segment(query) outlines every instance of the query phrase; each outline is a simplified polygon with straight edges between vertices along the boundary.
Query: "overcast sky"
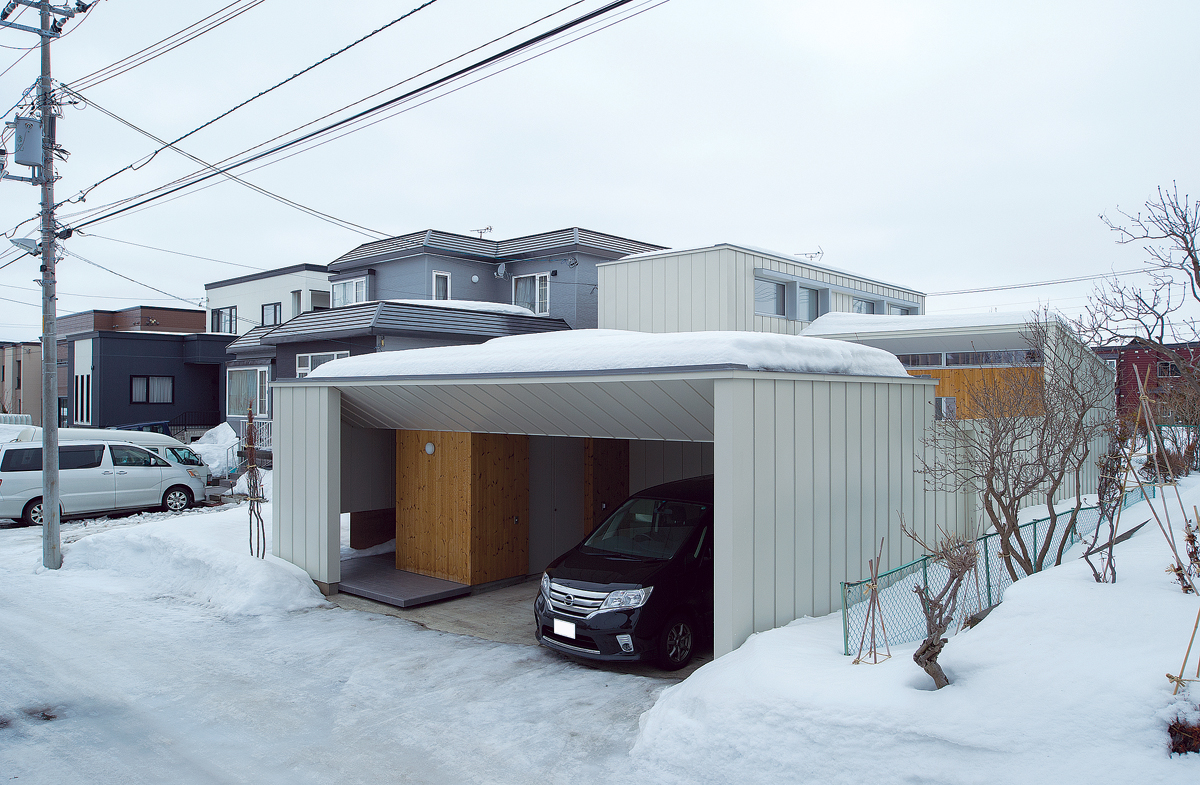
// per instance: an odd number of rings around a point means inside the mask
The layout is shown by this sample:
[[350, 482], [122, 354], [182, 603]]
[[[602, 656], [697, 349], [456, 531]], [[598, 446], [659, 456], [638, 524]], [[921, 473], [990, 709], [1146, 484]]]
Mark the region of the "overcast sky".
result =
[[[1162, 183], [1200, 192], [1195, 137], [1200, 118], [1194, 97], [1200, 2], [801, 2], [793, 0], [634, 0], [638, 15], [498, 74], [303, 153], [242, 174], [247, 181], [311, 208], [389, 235], [430, 228], [461, 233], [491, 225], [495, 240], [575, 225], [677, 248], [734, 242], [792, 253], [823, 250], [826, 264], [933, 293], [1137, 269], [1141, 249], [1118, 246], [1097, 216], [1118, 206], [1135, 210]], [[80, 91], [99, 106], [158, 137], [173, 139], [412, 8], [418, 2], [265, 0], [231, 21], [141, 67]], [[326, 263], [371, 238], [315, 218], [235, 183], [225, 182], [85, 229], [66, 243], [70, 252], [198, 304], [206, 282], [295, 263]], [[554, 11], [570, 0], [441, 0], [179, 145], [203, 161], [216, 162], [378, 91]], [[69, 83], [138, 51], [234, 1], [105, 0], [53, 45], [54, 76]], [[155, 143], [93, 108], [67, 107], [57, 137], [71, 158], [60, 166], [56, 198], [64, 199], [154, 150]], [[59, 267], [60, 314], [138, 304], [184, 305], [68, 256]], [[928, 298], [930, 313], [1052, 306], [1074, 316], [1095, 282]], [[37, 259], [26, 256], [0, 271], [0, 340], [34, 339], [38, 333]], [[125, 172], [60, 210], [60, 218], [149, 190], [199, 167], [167, 150], [136, 172]], [[39, 189], [13, 181], [0, 184], [0, 232], [37, 213]], [[0, 98], [10, 107], [38, 75], [36, 50], [0, 77]], [[32, 46], [33, 34], [0, 29], [0, 45]], [[586, 0], [521, 37], [605, 3]], [[102, 237], [204, 257], [209, 261], [140, 248]], [[25, 52], [1, 49], [0, 71]], [[37, 223], [26, 223], [17, 236], [32, 236]]]

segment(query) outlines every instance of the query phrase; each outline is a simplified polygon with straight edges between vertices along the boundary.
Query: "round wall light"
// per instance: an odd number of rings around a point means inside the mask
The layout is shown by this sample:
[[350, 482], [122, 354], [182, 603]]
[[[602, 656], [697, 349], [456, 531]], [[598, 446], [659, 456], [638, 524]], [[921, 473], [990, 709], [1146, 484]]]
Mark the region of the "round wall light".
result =
[[472, 275], [471, 279], [472, 283], [478, 283], [479, 279], [478, 275]]
[[431, 442], [427, 442], [425, 446], [425, 452], [429, 455], [433, 455], [435, 451], [435, 445]]

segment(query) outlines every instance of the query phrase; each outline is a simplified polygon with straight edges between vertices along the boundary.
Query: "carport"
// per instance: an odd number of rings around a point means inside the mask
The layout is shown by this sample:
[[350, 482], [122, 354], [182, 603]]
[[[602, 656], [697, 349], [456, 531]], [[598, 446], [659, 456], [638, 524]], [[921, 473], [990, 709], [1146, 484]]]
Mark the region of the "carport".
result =
[[[453, 439], [485, 434], [519, 438], [517, 442], [499, 442], [501, 457], [474, 487], [490, 488], [465, 515], [491, 515], [507, 526], [509, 517], [520, 518], [504, 490], [507, 470], [523, 459], [505, 444], [520, 443], [519, 437], [654, 443], [657, 455], [674, 455], [685, 473], [699, 474], [709, 460], [715, 477], [714, 649], [717, 657], [737, 647], [753, 634], [807, 615], [827, 614], [840, 604], [839, 582], [861, 578], [882, 537], [886, 539], [885, 569], [913, 558], [914, 548], [899, 532], [901, 519], [930, 536], [936, 523], [956, 530], [963, 519], [960, 499], [926, 491], [914, 463], [932, 419], [932, 381], [908, 376], [890, 354], [837, 341], [739, 333], [736, 342], [723, 339], [729, 333], [615, 334], [613, 330], [516, 337], [471, 347], [413, 350], [332, 361], [319, 374], [275, 384], [274, 553], [304, 568], [325, 592], [333, 591], [340, 580], [340, 512], [398, 511], [407, 501], [401, 464], [433, 444], [430, 460], [447, 455], [432, 476], [455, 471]], [[539, 358], [537, 371], [512, 360], [514, 346]], [[525, 533], [527, 551], [546, 548], [545, 534]], [[555, 493], [553, 471], [536, 483]]]

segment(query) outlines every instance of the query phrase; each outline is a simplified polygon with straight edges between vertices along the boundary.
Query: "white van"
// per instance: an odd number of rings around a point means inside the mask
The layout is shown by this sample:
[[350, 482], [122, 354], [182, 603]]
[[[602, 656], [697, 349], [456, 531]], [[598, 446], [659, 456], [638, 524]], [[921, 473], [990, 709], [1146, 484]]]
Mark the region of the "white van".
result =
[[[170, 463], [195, 472], [203, 484], [207, 485], [210, 478], [210, 469], [196, 453], [180, 441], [170, 436], [154, 432], [87, 428], [59, 428], [59, 442], [69, 440], [101, 440], [125, 442], [135, 444], [145, 448]], [[42, 428], [31, 426], [21, 430], [13, 441], [42, 442]]]
[[[76, 517], [107, 512], [153, 508], [177, 512], [192, 506], [196, 498], [203, 498], [204, 486], [195, 470], [171, 464], [144, 448], [127, 442], [103, 440], [65, 440], [60, 443], [60, 503], [63, 517]], [[19, 520], [28, 525], [40, 525], [42, 521], [42, 448], [26, 442], [0, 443], [0, 518]]]

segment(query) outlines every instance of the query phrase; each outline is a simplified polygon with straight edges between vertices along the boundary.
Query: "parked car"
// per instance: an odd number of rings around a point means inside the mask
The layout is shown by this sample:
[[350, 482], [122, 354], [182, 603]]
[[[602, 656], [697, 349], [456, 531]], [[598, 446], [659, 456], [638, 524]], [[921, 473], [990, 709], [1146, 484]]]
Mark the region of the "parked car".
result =
[[[100, 439], [132, 443], [147, 449], [168, 462], [192, 471], [206, 486], [210, 480], [210, 470], [201, 457], [181, 441], [170, 436], [154, 431], [84, 428], [59, 428], [59, 442], [70, 440], [93, 440]], [[42, 432], [40, 427], [29, 427], [21, 431], [14, 441], [41, 442]]]
[[[66, 518], [119, 511], [159, 508], [166, 511], [181, 511], [191, 506], [197, 497], [203, 497], [204, 486], [197, 473], [184, 467], [171, 464], [144, 448], [127, 442], [65, 440], [59, 446], [61, 514]], [[25, 442], [11, 442], [0, 445], [0, 518], [18, 519], [27, 525], [40, 525], [42, 521], [42, 448]]]
[[581, 543], [552, 562], [542, 576], [539, 594], [535, 601], [535, 636], [543, 646], [572, 655], [597, 660], [622, 661], [652, 660], [667, 671], [684, 667], [692, 658], [701, 640], [712, 628], [713, 600], [713, 475], [654, 486], [632, 495]]

